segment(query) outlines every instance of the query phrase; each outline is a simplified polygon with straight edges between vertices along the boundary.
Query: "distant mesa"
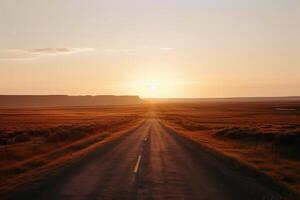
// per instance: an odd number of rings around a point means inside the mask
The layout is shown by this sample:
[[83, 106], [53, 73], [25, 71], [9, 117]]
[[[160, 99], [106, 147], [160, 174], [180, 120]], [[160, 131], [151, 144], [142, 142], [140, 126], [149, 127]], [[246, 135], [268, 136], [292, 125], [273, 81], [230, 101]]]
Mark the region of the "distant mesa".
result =
[[138, 96], [119, 96], [109, 95], [87, 96], [79, 96], [57, 95], [0, 95], [0, 107], [47, 107], [70, 106], [89, 106], [112, 105], [124, 105], [139, 104], [143, 102]]

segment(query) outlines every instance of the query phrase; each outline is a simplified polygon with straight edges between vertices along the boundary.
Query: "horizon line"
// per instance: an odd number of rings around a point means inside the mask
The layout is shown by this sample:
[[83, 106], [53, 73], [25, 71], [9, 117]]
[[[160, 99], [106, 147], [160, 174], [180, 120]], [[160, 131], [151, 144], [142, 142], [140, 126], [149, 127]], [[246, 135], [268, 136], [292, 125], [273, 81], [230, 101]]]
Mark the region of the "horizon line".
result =
[[109, 94], [98, 94], [94, 95], [88, 94], [79, 95], [63, 94], [0, 94], [0, 96], [68, 96], [72, 97], [77, 96], [75, 97], [83, 96], [81, 97], [88, 96], [92, 97], [99, 96], [136, 96], [142, 99], [181, 99], [185, 100], [202, 99], [228, 99], [247, 98], [300, 98], [300, 95], [292, 95], [274, 96], [235, 96], [211, 97], [142, 97], [139, 95], [129, 95], [123, 94], [125, 95]]

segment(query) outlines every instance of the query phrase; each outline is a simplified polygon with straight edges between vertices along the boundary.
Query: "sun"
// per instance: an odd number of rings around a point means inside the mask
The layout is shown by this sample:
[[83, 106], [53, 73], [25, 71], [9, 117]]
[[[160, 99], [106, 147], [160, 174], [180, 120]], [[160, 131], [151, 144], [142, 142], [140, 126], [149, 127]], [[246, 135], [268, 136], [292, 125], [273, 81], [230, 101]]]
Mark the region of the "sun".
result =
[[[157, 79], [153, 79], [149, 80], [145, 79], [147, 80], [140, 80], [134, 81], [131, 83], [131, 87], [134, 88], [136, 94], [143, 98], [160, 98], [164, 97], [169, 96], [174, 93], [175, 93], [174, 89], [176, 84], [173, 80], [164, 79], [164, 80]], [[176, 90], [177, 91], [180, 89]]]
[[150, 91], [156, 91], [157, 89], [157, 85], [153, 84], [152, 83], [149, 87]]

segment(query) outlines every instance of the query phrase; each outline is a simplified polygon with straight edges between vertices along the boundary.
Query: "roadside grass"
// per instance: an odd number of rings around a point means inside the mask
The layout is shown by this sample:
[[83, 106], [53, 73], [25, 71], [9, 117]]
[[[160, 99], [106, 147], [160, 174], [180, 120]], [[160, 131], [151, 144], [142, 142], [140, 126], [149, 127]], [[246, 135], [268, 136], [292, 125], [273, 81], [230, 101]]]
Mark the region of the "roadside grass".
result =
[[[114, 132], [119, 130], [128, 128], [135, 124], [140, 120], [128, 119], [127, 120], [123, 120], [112, 123], [110, 127], [103, 128], [103, 126], [92, 125], [92, 126], [72, 128], [68, 127], [63, 128], [59, 127], [57, 130], [52, 128], [53, 131], [47, 136], [40, 135], [41, 138], [34, 144], [35, 151], [27, 150], [31, 147], [30, 140], [22, 142], [21, 147], [16, 148], [14, 143], [7, 146], [7, 152], [3, 153], [8, 160], [14, 160], [8, 164], [3, 164], [0, 170], [0, 180], [3, 181], [8, 178], [24, 173], [46, 164], [51, 161], [63, 156], [70, 154], [74, 152], [79, 151], [93, 144], [101, 141], [111, 136]], [[42, 147], [46, 144], [47, 148], [43, 150], [37, 151], [38, 147]], [[55, 136], [54, 138], [50, 136]]]
[[94, 124], [75, 126], [77, 125], [67, 126], [61, 126], [41, 129], [39, 130], [29, 130], [9, 132], [2, 131], [0, 134], [0, 155], [2, 158], [0, 164], [1, 167], [8, 166], [15, 163], [28, 159], [39, 154], [46, 153], [52, 150], [98, 133], [107, 131], [115, 127], [119, 127], [127, 124], [137, 120], [139, 118], [127, 116], [129, 117], [113, 118], [106, 118], [99, 122]]
[[264, 132], [257, 128], [241, 127], [228, 127], [230, 128], [225, 128], [216, 132], [214, 135], [221, 138], [245, 141], [259, 143], [268, 143], [273, 145], [277, 148], [296, 148], [300, 146], [300, 130], [296, 131], [276, 132]]
[[[137, 106], [121, 106], [88, 108], [58, 108], [24, 109], [0, 109], [0, 188], [11, 187], [10, 180], [20, 180], [20, 178], [27, 175], [27, 180], [31, 180], [39, 169], [45, 169], [47, 172], [47, 167], [53, 163], [59, 164], [65, 160], [71, 160], [76, 155], [97, 144], [110, 141], [117, 137], [121, 131], [125, 131], [139, 124], [144, 120], [143, 116], [147, 111], [147, 107], [141, 105]], [[26, 174], [33, 174], [29, 176]]]
[[[299, 193], [300, 189], [300, 114], [300, 102], [289, 103], [277, 103], [232, 103], [228, 104], [216, 103], [207, 104], [203, 103], [171, 104], [165, 104], [157, 105], [156, 109], [162, 121], [182, 134], [182, 135], [219, 152], [224, 155], [235, 159], [250, 166], [259, 171], [271, 177], [295, 191]], [[286, 111], [276, 110], [275, 107], [284, 107], [291, 106], [297, 108], [296, 110]], [[200, 129], [203, 127], [210, 127], [207, 129]]]
[[0, 193], [5, 195], [14, 191], [20, 187], [31, 182], [43, 179], [49, 175], [54, 174], [58, 171], [81, 159], [86, 155], [107, 144], [109, 144], [125, 136], [136, 129], [142, 125], [143, 119], [123, 126], [112, 129], [112, 133], [108, 131], [103, 134], [99, 133], [75, 142], [71, 143], [67, 145], [45, 154], [39, 155], [28, 160], [23, 161], [11, 166], [0, 170]]

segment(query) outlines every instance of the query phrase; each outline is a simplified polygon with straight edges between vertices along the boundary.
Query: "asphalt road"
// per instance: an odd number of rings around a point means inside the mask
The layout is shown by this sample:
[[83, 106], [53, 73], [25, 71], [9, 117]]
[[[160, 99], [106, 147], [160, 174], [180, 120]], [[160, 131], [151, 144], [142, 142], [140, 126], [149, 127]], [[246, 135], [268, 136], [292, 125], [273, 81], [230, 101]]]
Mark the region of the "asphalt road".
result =
[[116, 142], [113, 142], [105, 147], [95, 151], [88, 156], [57, 174], [40, 183], [33, 184], [23, 191], [16, 194], [12, 199], [57, 200], [64, 199], [77, 200], [86, 199], [91, 200], [95, 199], [104, 200], [118, 199], [122, 200], [131, 199], [186, 199], [209, 200], [213, 199], [228, 200], [254, 200], [281, 199], [276, 191], [254, 179], [243, 174], [228, 167], [218, 159], [203, 150], [199, 147], [191, 144], [186, 140], [178, 136], [162, 126], [157, 119], [153, 118], [147, 120], [143, 125], [123, 138]]

